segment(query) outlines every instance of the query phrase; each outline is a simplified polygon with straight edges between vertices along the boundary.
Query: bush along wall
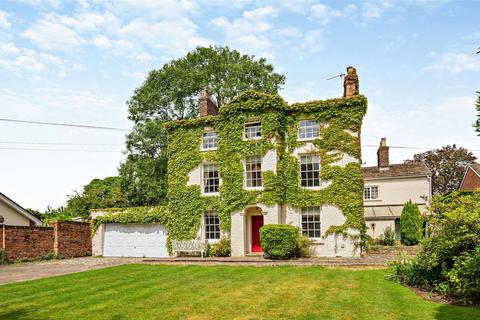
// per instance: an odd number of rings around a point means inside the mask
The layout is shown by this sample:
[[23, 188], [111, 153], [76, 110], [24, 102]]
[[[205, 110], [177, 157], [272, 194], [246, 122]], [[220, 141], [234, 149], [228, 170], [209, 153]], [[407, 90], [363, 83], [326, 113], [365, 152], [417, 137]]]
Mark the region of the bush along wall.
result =
[[[209, 116], [191, 120], [182, 120], [164, 124], [168, 134], [168, 182], [167, 205], [161, 209], [154, 209], [156, 219], [166, 225], [171, 239], [194, 239], [201, 224], [202, 214], [207, 210], [216, 210], [220, 218], [220, 229], [230, 232], [231, 214], [236, 211], [241, 210], [250, 204], [263, 203], [267, 205], [286, 204], [295, 207], [315, 205], [331, 205], [339, 207], [347, 217], [344, 225], [331, 228], [327, 233], [343, 233], [349, 228], [364, 231], [365, 227], [363, 220], [363, 173], [359, 163], [350, 163], [343, 167], [332, 164], [342, 158], [342, 152], [360, 159], [360, 142], [358, 137], [350, 132], [359, 132], [367, 106], [366, 97], [359, 95], [351, 97], [287, 105], [281, 97], [252, 91], [246, 91], [222, 107], [218, 116]], [[311, 142], [319, 149], [321, 161], [321, 179], [332, 181], [331, 185], [321, 190], [305, 190], [299, 187], [299, 163], [292, 153], [295, 148], [301, 146], [304, 142], [297, 142], [298, 121], [305, 118], [317, 120], [323, 124], [319, 138]], [[255, 155], [263, 156], [270, 150], [277, 150], [277, 165], [276, 172], [271, 171], [263, 172], [263, 191], [243, 190], [243, 160], [246, 156]], [[221, 178], [220, 196], [203, 196], [199, 185], [188, 185], [189, 173], [203, 162], [214, 162], [218, 164]], [[139, 213], [145, 209], [122, 209], [122, 218], [114, 218], [114, 214], [96, 220], [93, 225], [119, 220], [127, 222], [130, 218], [138, 223], [150, 220], [137, 217]], [[243, 139], [245, 120], [256, 119], [261, 121], [262, 138], [248, 141]], [[207, 126], [218, 133], [218, 148], [213, 151], [200, 151], [202, 135]]]

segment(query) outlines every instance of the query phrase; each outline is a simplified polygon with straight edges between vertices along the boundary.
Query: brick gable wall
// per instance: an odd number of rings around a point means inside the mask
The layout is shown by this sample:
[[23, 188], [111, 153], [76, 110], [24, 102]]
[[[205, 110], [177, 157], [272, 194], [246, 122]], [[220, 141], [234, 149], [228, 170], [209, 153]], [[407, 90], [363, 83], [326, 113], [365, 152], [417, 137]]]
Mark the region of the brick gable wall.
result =
[[460, 187], [460, 191], [473, 191], [478, 188], [480, 188], [480, 177], [470, 168], [469, 168], [467, 173], [461, 186]]

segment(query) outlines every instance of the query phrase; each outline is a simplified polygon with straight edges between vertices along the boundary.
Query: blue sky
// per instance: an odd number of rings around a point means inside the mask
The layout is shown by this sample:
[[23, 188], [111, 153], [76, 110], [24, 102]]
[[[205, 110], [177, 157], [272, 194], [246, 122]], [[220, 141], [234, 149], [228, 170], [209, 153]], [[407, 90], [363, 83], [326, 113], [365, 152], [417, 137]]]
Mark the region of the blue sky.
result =
[[[474, 55], [480, 43], [480, 28], [478, 21], [480, 2], [472, 1], [294, 1], [147, 1], [44, 1], [38, 0], [4, 1], [0, 5], [0, 118], [75, 123], [130, 128], [125, 102], [142, 82], [148, 70], [159, 68], [170, 59], [180, 57], [197, 45], [226, 45], [257, 57], [265, 57], [288, 78], [281, 95], [289, 102], [338, 97], [343, 93], [341, 79], [326, 81], [352, 64], [357, 68], [360, 78], [360, 91], [369, 98], [369, 109], [362, 132], [362, 145], [377, 145], [381, 137], [386, 137], [389, 145], [433, 148], [452, 143], [474, 150], [480, 150], [480, 143], [471, 126], [475, 117], [475, 91], [480, 90], [480, 55]], [[0, 190], [24, 206], [40, 209], [62, 205], [70, 194], [94, 178], [115, 175], [119, 164], [123, 159], [124, 132], [41, 126], [0, 122]], [[391, 162], [400, 162], [423, 150], [409, 149], [391, 149]], [[364, 147], [362, 153], [366, 164], [376, 164], [376, 148]], [[59, 149], [72, 151], [14, 150], [7, 148]], [[18, 143], [55, 143], [47, 145]]]

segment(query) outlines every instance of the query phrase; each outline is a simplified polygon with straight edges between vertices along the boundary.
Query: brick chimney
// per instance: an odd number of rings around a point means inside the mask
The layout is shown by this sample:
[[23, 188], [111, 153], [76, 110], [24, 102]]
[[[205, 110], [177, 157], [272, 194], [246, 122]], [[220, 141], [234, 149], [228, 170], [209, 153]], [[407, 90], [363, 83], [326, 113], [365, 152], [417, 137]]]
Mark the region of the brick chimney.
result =
[[213, 97], [209, 92], [207, 88], [205, 88], [202, 93], [199, 99], [199, 107], [200, 117], [203, 117], [211, 115], [218, 115], [218, 107], [216, 102]]
[[347, 67], [347, 74], [345, 75], [344, 82], [344, 92], [343, 97], [349, 97], [360, 94], [359, 93], [359, 80], [356, 69], [352, 66], [348, 66], [350, 67]]
[[382, 170], [388, 170], [389, 168], [389, 147], [388, 147], [386, 142], [386, 138], [381, 138], [380, 146], [379, 147], [377, 153], [377, 164], [379, 169]]

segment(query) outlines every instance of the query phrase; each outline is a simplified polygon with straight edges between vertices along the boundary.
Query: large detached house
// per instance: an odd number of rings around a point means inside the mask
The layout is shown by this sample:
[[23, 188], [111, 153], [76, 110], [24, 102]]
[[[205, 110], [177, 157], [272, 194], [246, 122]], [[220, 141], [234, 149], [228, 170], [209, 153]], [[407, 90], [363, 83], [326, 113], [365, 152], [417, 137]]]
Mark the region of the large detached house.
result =
[[[206, 89], [199, 100], [199, 118], [166, 123], [168, 138], [168, 207], [163, 225], [135, 225], [108, 223], [98, 229], [94, 242], [94, 252], [102, 255], [166, 256], [167, 239], [196, 239], [216, 243], [223, 238], [231, 239], [232, 257], [262, 253], [259, 231], [264, 224], [288, 224], [298, 227], [300, 232], [311, 240], [311, 253], [316, 256], [351, 256], [359, 253], [355, 245], [355, 238], [365, 226], [363, 216], [363, 176], [360, 161], [360, 132], [367, 105], [366, 98], [358, 93], [358, 77], [354, 68], [349, 66], [344, 82], [344, 98], [312, 101], [288, 105], [281, 97], [252, 91], [245, 92], [219, 108], [211, 94]], [[153, 245], [164, 246], [161, 250], [145, 251], [140, 248]], [[145, 239], [154, 239], [156, 234], [161, 235], [153, 242]]]
[[389, 227], [395, 231], [396, 239], [400, 239], [400, 217], [404, 204], [410, 200], [417, 205], [422, 213], [426, 213], [428, 204], [431, 199], [431, 173], [427, 166], [423, 163], [411, 163], [389, 164], [389, 147], [387, 146], [386, 139], [382, 137], [377, 153], [377, 166], [367, 167], [363, 167], [364, 175], [364, 199], [365, 221], [368, 228], [367, 232], [371, 237], [376, 238], [383, 234], [386, 228]]

